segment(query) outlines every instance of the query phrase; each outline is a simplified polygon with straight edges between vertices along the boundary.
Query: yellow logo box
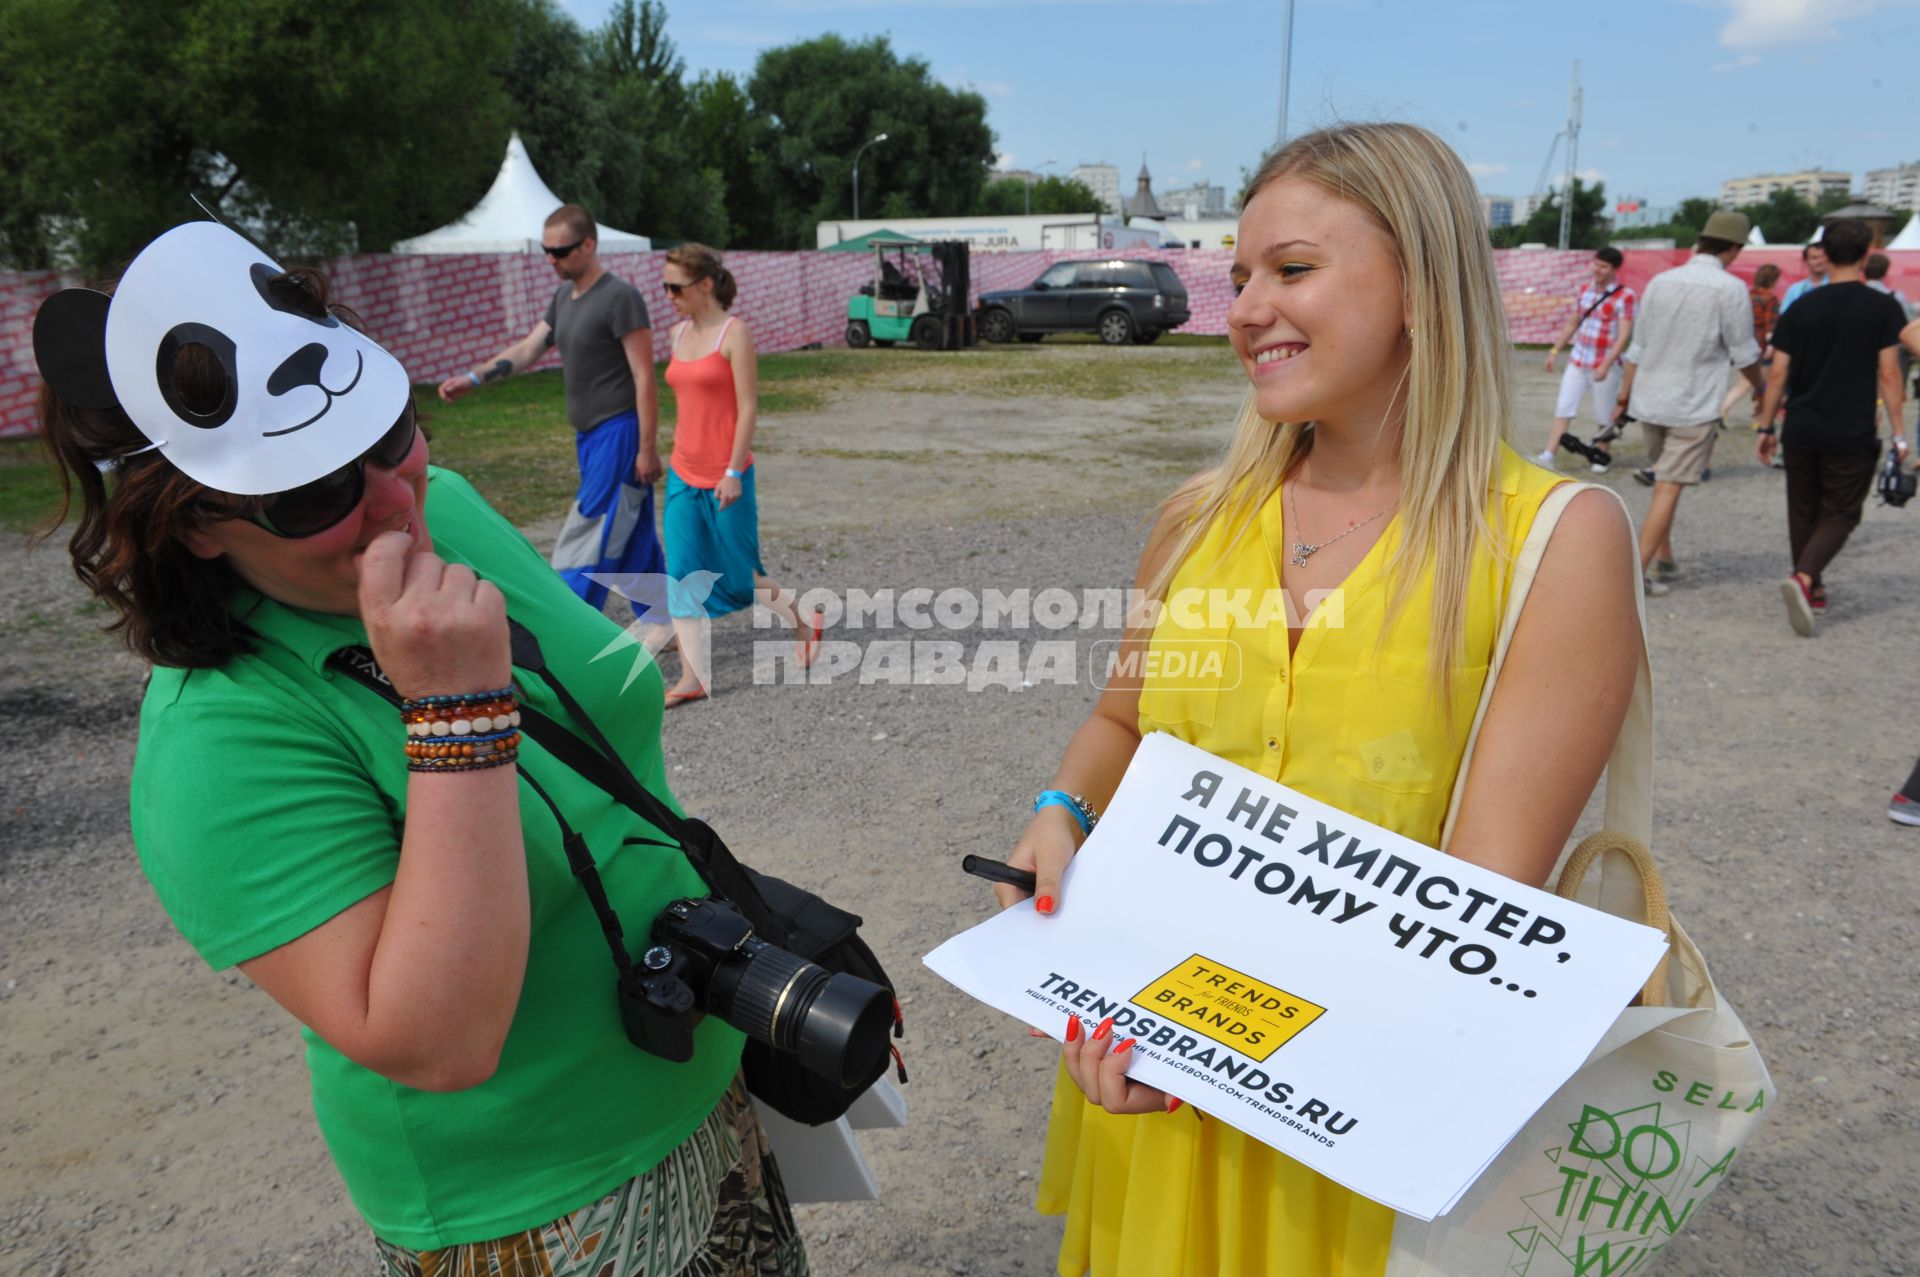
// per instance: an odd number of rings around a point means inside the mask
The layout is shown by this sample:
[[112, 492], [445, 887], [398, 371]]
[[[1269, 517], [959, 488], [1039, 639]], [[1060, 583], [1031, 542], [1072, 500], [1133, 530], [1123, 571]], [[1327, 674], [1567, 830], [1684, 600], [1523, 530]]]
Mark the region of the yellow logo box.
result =
[[1325, 1012], [1326, 1008], [1197, 953], [1148, 985], [1131, 999], [1169, 1024], [1183, 1026], [1258, 1062], [1263, 1062]]

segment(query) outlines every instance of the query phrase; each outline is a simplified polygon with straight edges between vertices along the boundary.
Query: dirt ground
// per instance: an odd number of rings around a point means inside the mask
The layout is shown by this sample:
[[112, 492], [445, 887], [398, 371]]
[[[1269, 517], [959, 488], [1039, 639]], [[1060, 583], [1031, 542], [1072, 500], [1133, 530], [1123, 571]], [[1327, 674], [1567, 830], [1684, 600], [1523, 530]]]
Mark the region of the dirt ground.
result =
[[[1780, 476], [1753, 463], [1743, 431], [1724, 436], [1711, 483], [1686, 497], [1676, 538], [1687, 579], [1651, 610], [1659, 737], [1655, 824], [1676, 907], [1766, 1051], [1782, 1100], [1723, 1188], [1666, 1251], [1662, 1272], [1691, 1275], [1919, 1273], [1920, 989], [1914, 978], [1920, 831], [1890, 825], [1884, 807], [1920, 747], [1909, 711], [1920, 608], [1913, 580], [1920, 511], [1873, 507], [1832, 575], [1833, 609], [1814, 642], [1789, 632], [1774, 583], [1786, 569]], [[0, 1274], [369, 1274], [373, 1254], [313, 1127], [297, 1036], [283, 1013], [235, 973], [211, 974], [172, 930], [139, 872], [127, 832], [126, 793], [142, 669], [105, 639], [57, 547], [28, 556], [13, 537], [0, 551]], [[990, 910], [988, 891], [955, 868], [964, 851], [1003, 855], [1092, 693], [1086, 683], [1025, 687], [756, 685], [751, 621], [737, 616], [718, 627], [718, 698], [668, 716], [665, 745], [676, 791], [751, 860], [858, 910], [901, 986], [908, 1016], [911, 1125], [864, 1139], [884, 1192], [880, 1202], [801, 1209], [817, 1274], [1037, 1274], [1051, 1271], [1058, 1224], [1031, 1211], [1054, 1052], [921, 968], [917, 956]], [[804, 587], [1118, 587], [1127, 583], [1151, 503], [1223, 441], [1241, 389], [1224, 349], [1045, 347], [1045, 359], [1217, 364], [1218, 384], [1104, 402], [969, 397], [965, 379], [993, 374], [985, 357], [949, 367], [938, 393], [874, 395], [763, 423], [761, 501], [769, 569]], [[1518, 355], [1518, 435], [1537, 449], [1554, 385], [1531, 354]], [[1646, 498], [1622, 464], [1609, 479], [1638, 513]], [[940, 635], [970, 645], [1000, 637], [977, 628]]]

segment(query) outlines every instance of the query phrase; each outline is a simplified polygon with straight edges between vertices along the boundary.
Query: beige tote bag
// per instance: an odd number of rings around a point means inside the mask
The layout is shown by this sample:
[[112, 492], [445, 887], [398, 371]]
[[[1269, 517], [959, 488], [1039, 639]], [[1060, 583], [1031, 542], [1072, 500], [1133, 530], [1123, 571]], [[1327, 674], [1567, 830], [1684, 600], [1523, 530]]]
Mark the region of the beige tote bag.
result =
[[[1585, 1063], [1498, 1155], [1452, 1211], [1431, 1223], [1398, 1216], [1386, 1277], [1568, 1277], [1642, 1272], [1718, 1185], [1776, 1100], [1777, 1091], [1744, 1024], [1716, 989], [1703, 957], [1667, 909], [1664, 886], [1647, 848], [1651, 838], [1652, 713], [1650, 672], [1643, 654], [1629, 711], [1607, 767], [1604, 830], [1583, 841], [1568, 860], [1556, 889], [1561, 896], [1668, 931], [1672, 947], [1635, 1004], [1624, 1009]], [[1455, 788], [1441, 847], [1451, 838], [1473, 750], [1500, 669], [1545, 546], [1566, 505], [1579, 490], [1611, 490], [1571, 483], [1559, 486], [1544, 503], [1519, 558], [1496, 649]]]

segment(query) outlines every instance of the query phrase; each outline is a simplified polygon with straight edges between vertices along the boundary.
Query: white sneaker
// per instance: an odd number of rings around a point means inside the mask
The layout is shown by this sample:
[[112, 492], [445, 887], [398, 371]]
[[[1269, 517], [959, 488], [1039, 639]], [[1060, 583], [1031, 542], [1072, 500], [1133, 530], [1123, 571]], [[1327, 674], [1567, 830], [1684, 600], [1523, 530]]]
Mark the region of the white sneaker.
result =
[[1643, 576], [1643, 588], [1646, 596], [1652, 598], [1665, 597], [1670, 591], [1670, 587], [1664, 582], [1656, 580], [1649, 576]]
[[1555, 468], [1556, 455], [1553, 450], [1542, 450], [1534, 459], [1538, 465], [1551, 469]]

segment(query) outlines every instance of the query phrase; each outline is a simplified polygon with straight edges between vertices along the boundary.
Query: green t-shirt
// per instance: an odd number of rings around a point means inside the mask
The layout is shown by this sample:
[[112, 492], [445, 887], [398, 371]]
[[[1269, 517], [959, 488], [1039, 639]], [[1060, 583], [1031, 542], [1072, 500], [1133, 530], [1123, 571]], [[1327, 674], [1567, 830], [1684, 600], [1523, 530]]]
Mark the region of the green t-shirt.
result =
[[[712, 1016], [700, 1022], [693, 1061], [674, 1065], [633, 1047], [620, 1026], [612, 961], [590, 903], [569, 872], [552, 814], [523, 780], [519, 804], [529, 875], [532, 927], [524, 987], [496, 1074], [478, 1087], [446, 1094], [412, 1089], [355, 1064], [310, 1030], [303, 1030], [318, 1124], [358, 1209], [379, 1238], [421, 1250], [495, 1238], [540, 1225], [587, 1204], [655, 1165], [707, 1117], [738, 1068], [743, 1037]], [[213, 670], [156, 669], [143, 704], [133, 780], [132, 827], [142, 865], [176, 926], [216, 970], [248, 960], [300, 936], [395, 880], [409, 782], [396, 707], [325, 663], [335, 649], [367, 641], [358, 619], [305, 612], [247, 592], [232, 603], [258, 637], [257, 650]], [[670, 802], [659, 744], [661, 680], [652, 664], [623, 691], [636, 648], [595, 659], [620, 630], [570, 591], [526, 541], [456, 473], [431, 470], [425, 513], [437, 553], [472, 566], [505, 593], [510, 614], [534, 632], [553, 668], [650, 790]], [[549, 793], [589, 845], [632, 949], [644, 948], [652, 919], [670, 899], [707, 893], [678, 851], [628, 840], [666, 841], [665, 836], [526, 739], [519, 762]], [[558, 699], [537, 677], [515, 670], [524, 701], [567, 723]]]

